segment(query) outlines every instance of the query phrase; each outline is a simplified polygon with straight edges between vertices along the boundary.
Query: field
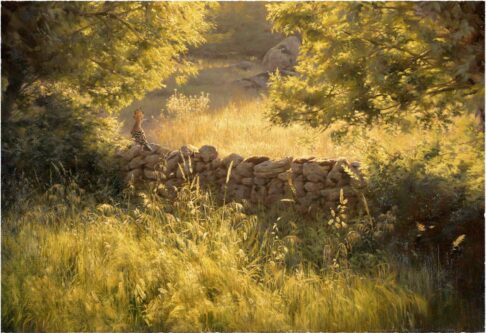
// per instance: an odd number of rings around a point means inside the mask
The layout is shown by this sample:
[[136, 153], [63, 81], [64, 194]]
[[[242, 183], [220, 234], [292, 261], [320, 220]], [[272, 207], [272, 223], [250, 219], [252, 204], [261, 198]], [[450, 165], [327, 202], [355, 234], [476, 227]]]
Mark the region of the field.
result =
[[[416, 3], [339, 3], [335, 9], [331, 3], [287, 3], [266, 5], [262, 2], [180, 3], [159, 2], [93, 3], [5, 4], [5, 46], [29, 59], [35, 66], [2, 56], [2, 108], [9, 89], [18, 85], [18, 100], [10, 105], [11, 114], [2, 113], [1, 331], [165, 331], [169, 332], [292, 331], [360, 332], [369, 331], [484, 331], [484, 121], [477, 118], [476, 99], [484, 95], [472, 71], [475, 48], [459, 60], [450, 56], [453, 43], [472, 42], [480, 37], [467, 35], [474, 28], [461, 23], [466, 32], [447, 35], [448, 25], [440, 31], [440, 38], [428, 39], [436, 31], [414, 32], [412, 44], [400, 35], [408, 27], [394, 11], [401, 10], [414, 18], [426, 13], [465, 14], [463, 22], [476, 22], [467, 2], [452, 11], [453, 2], [431, 6]], [[161, 197], [153, 187], [137, 188], [124, 180], [118, 151], [129, 147], [136, 108], [144, 110], [143, 128], [149, 142], [177, 151], [182, 145], [214, 145], [221, 157], [234, 153], [244, 156], [342, 158], [358, 163], [367, 185], [353, 189], [354, 210], [342, 192], [334, 208], [304, 214], [288, 199], [266, 208], [242, 202], [228, 202], [195, 181], [184, 182], [173, 199]], [[337, 119], [327, 131], [291, 121], [287, 127], [271, 122], [272, 95], [268, 90], [242, 87], [241, 80], [264, 72], [262, 56], [284, 36], [272, 30], [268, 15], [273, 5], [274, 27], [303, 23], [301, 36], [313, 38], [330, 34], [327, 39], [314, 41], [316, 57], [335, 37], [336, 68], [324, 68], [325, 59], [301, 67], [336, 81], [357, 100], [352, 112], [371, 111], [371, 104], [357, 104], [362, 96], [376, 92], [367, 83], [379, 82], [390, 100], [406, 101], [396, 109], [399, 121], [377, 118], [364, 125], [343, 110], [325, 110], [318, 87], [326, 80], [307, 74], [314, 84], [296, 86], [294, 99], [313, 105], [316, 118], [334, 112]], [[383, 44], [381, 49], [368, 53], [378, 61], [363, 62], [362, 54], [371, 44], [348, 39], [350, 34], [328, 29], [340, 15], [314, 15], [317, 10], [347, 10], [339, 29], [375, 12], [368, 22], [352, 32], [357, 35], [368, 32], [372, 38], [394, 36], [409, 52]], [[160, 64], [170, 63], [183, 69], [182, 53], [198, 71], [179, 82], [176, 70]], [[441, 99], [441, 92], [453, 92], [460, 79], [459, 91], [465, 91], [463, 104], [453, 97]], [[423, 60], [443, 52], [449, 57], [443, 68], [432, 67], [438, 62]], [[28, 38], [39, 39], [35, 48], [21, 36], [32, 28], [37, 32]], [[386, 32], [375, 37], [373, 29], [383, 18]], [[56, 55], [41, 53], [42, 64], [28, 57], [53, 48]], [[31, 21], [22, 30], [16, 25], [30, 15], [39, 19]], [[139, 43], [139, 36], [158, 37], [157, 43]], [[333, 137], [332, 130], [347, 128], [349, 132], [340, 138]], [[287, 117], [298, 108], [282, 98], [283, 108], [289, 105]], [[374, 101], [387, 113], [389, 100]], [[426, 63], [423, 76], [406, 77], [422, 70], [422, 60]], [[430, 122], [420, 122], [417, 115], [430, 115]], [[355, 69], [366, 64], [367, 78]], [[15, 73], [23, 67], [28, 75], [18, 78]], [[206, 43], [186, 42], [204, 36]], [[439, 82], [428, 95], [426, 85]], [[336, 105], [346, 105], [346, 93]], [[331, 101], [334, 87], [323, 102]], [[431, 51], [421, 51], [431, 43]]]
[[[387, 252], [354, 249], [347, 236], [360, 229], [359, 237], [368, 238], [362, 229], [379, 230], [358, 219], [347, 231], [336, 231], [323, 219], [304, 218], [290, 211], [275, 211], [246, 214], [239, 205], [216, 206], [208, 194], [187, 186], [175, 203], [165, 202], [149, 194], [126, 192], [120, 197], [112, 198], [109, 193], [87, 194], [67, 178], [63, 184], [54, 184], [46, 194], [25, 195], [4, 218], [2, 236], [3, 305], [3, 327], [7, 329], [36, 330], [102, 330], [220, 331], [244, 330], [248, 331], [289, 330], [338, 331], [428, 329], [447, 328], [461, 331], [476, 328], [480, 317], [473, 302], [467, 302], [448, 281], [449, 274], [435, 254], [413, 266], [406, 255], [397, 256]], [[141, 104], [156, 116], [160, 127], [148, 123], [149, 139], [174, 149], [188, 143], [195, 145], [212, 144], [224, 153], [236, 152], [244, 155], [345, 157], [355, 160], [366, 161], [367, 143], [375, 141], [388, 154], [411, 151], [422, 145], [440, 140], [441, 132], [414, 130], [404, 135], [375, 128], [359, 138], [352, 138], [340, 145], [333, 143], [328, 134], [295, 125], [288, 128], [271, 126], [264, 115], [266, 97], [240, 93], [234, 100], [216, 85], [207, 84], [215, 71], [230, 80], [235, 77], [233, 67], [218, 62], [187, 85], [179, 88], [170, 117], [157, 113], [172, 94], [165, 92], [151, 93]], [[470, 119], [462, 118], [449, 132], [450, 143], [463, 141]], [[195, 93], [203, 82], [210, 93], [208, 102]], [[190, 103], [185, 91], [194, 92], [194, 103]], [[228, 102], [213, 106], [210, 98]], [[467, 159], [471, 149], [465, 148], [462, 158]], [[351, 255], [338, 255], [342, 246]]]

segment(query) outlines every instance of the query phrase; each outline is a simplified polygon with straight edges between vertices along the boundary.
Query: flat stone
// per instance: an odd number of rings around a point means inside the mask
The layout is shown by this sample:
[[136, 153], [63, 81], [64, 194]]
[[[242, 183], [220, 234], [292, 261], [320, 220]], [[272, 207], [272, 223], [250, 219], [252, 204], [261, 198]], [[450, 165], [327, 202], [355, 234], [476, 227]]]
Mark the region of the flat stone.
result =
[[254, 174], [259, 177], [266, 178], [271, 178], [277, 176], [278, 174], [288, 170], [290, 168], [291, 158], [285, 158], [280, 160], [274, 161], [266, 161], [254, 166]]
[[263, 156], [252, 156], [247, 158], [243, 161], [247, 162], [255, 164], [253, 165], [259, 164], [261, 163], [269, 160], [269, 157]]

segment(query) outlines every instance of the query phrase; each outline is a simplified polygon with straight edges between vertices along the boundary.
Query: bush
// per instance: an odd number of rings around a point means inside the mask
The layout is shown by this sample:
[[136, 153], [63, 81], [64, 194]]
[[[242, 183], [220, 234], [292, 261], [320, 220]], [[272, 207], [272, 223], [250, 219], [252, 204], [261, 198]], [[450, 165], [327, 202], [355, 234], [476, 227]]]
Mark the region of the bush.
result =
[[69, 176], [75, 177], [81, 185], [91, 186], [100, 182], [116, 184], [118, 180], [116, 163], [114, 159], [115, 150], [126, 143], [118, 134], [118, 123], [113, 117], [105, 116], [75, 105], [64, 98], [53, 96], [39, 98], [33, 103], [15, 110], [9, 122], [4, 125], [2, 136], [2, 182], [4, 186], [3, 198], [8, 200], [13, 193], [9, 188], [19, 179], [28, 178], [42, 187]]
[[363, 162], [369, 183], [368, 194], [377, 225], [383, 225], [391, 219], [396, 220], [394, 232], [390, 234], [387, 243], [395, 252], [423, 262], [425, 257], [432, 255], [440, 260], [441, 264], [448, 268], [452, 279], [461, 292], [477, 302], [478, 309], [484, 306], [482, 299], [484, 275], [483, 255], [484, 251], [484, 133], [477, 130], [475, 122], [468, 118], [457, 119], [454, 126], [445, 131], [416, 132], [401, 136], [381, 134], [379, 138], [368, 137], [365, 145], [360, 145], [363, 155]]
[[168, 98], [165, 110], [162, 110], [162, 115], [169, 118], [177, 118], [183, 116], [187, 116], [196, 113], [204, 113], [209, 110], [210, 102], [209, 95], [202, 92], [198, 95], [191, 95], [187, 96], [181, 93], [174, 89], [174, 93]]

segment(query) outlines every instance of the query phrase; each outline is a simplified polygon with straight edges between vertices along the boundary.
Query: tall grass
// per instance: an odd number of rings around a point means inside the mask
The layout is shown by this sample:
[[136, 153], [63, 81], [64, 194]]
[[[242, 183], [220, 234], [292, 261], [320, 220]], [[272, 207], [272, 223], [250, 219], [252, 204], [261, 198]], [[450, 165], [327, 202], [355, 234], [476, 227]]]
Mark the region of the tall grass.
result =
[[233, 103], [221, 109], [205, 113], [197, 113], [182, 115], [175, 119], [165, 121], [160, 127], [152, 129], [152, 136], [158, 142], [169, 147], [176, 148], [184, 144], [200, 145], [209, 144], [216, 146], [222, 154], [237, 153], [245, 156], [254, 155], [264, 155], [273, 157], [313, 155], [335, 157], [344, 152], [333, 144], [328, 134], [296, 125], [286, 128], [271, 126], [264, 114], [265, 108], [265, 99], [254, 99], [252, 100], [242, 100]]
[[[187, 189], [182, 192], [174, 205], [169, 205], [149, 195], [129, 199], [126, 206], [98, 204], [76, 189], [57, 185], [44, 195], [33, 197], [5, 215], [2, 230], [2, 324], [4, 330], [97, 331], [115, 330], [210, 331], [236, 331], [314, 330], [325, 331], [389, 330], [415, 329], [423, 325], [428, 313], [427, 295], [421, 295], [398, 283], [391, 271], [384, 269], [366, 277], [347, 271], [316, 272], [301, 263], [291, 270], [284, 264], [289, 245], [261, 226], [269, 224], [258, 216], [243, 214], [240, 205], [214, 206], [209, 194]], [[419, 285], [427, 284], [430, 276], [418, 275], [414, 282]]]

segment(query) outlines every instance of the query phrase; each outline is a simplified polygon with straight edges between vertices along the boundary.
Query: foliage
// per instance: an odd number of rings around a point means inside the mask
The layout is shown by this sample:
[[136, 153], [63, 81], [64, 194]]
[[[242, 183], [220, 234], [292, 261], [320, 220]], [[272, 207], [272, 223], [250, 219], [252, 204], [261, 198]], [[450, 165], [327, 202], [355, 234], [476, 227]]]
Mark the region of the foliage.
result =
[[377, 235], [376, 239], [381, 239], [392, 250], [408, 254], [412, 260], [423, 261], [425, 256], [435, 252], [440, 258], [442, 264], [448, 267], [457, 287], [467, 296], [477, 300], [477, 307], [483, 307], [482, 303], [476, 297], [483, 294], [484, 268], [482, 262], [484, 243], [484, 134], [475, 127], [474, 119], [468, 117], [455, 120], [456, 125], [447, 131], [437, 130], [424, 134], [419, 141], [414, 135], [402, 135], [409, 148], [401, 147], [397, 135], [366, 136], [353, 140], [353, 145], [364, 154], [362, 159], [368, 183], [368, 197], [371, 203], [371, 210], [375, 213], [376, 225], [385, 231], [393, 224], [393, 233]]
[[2, 201], [4, 205], [11, 200], [15, 200], [16, 178], [27, 177], [37, 182], [37, 186], [43, 187], [50, 183], [68, 176], [75, 176], [82, 185], [93, 184], [101, 182], [111, 183], [115, 188], [118, 181], [117, 172], [117, 166], [114, 156], [116, 150], [126, 145], [127, 140], [119, 137], [118, 130], [118, 121], [110, 117], [103, 117], [85, 108], [73, 105], [68, 99], [54, 96], [50, 96], [39, 99], [33, 104], [14, 111], [10, 120], [11, 126], [6, 127], [2, 134]]
[[193, 117], [195, 113], [204, 113], [208, 111], [210, 102], [209, 95], [201, 92], [199, 96], [195, 95], [191, 95], [187, 96], [181, 93], [174, 89], [174, 93], [168, 98], [166, 105], [166, 109], [162, 110], [162, 114], [167, 117], [171, 118], [175, 118], [180, 117], [184, 115], [186, 116]]
[[[382, 265], [378, 271], [372, 269], [365, 275], [338, 268], [325, 272], [315, 273], [302, 262], [291, 268], [286, 267], [287, 256], [292, 254], [290, 239], [282, 234], [268, 216], [245, 214], [238, 205], [214, 206], [209, 196], [194, 189], [187, 188], [181, 191], [174, 205], [159, 200], [148, 193], [135, 195], [128, 192], [123, 204], [112, 202], [99, 203], [70, 182], [64, 186], [57, 184], [44, 194], [17, 202], [17, 208], [6, 213], [2, 230], [2, 326], [9, 330], [161, 330], [165, 331], [214, 330], [319, 330], [324, 331], [389, 330], [416, 329], [424, 326], [467, 328], [453, 316], [429, 323], [427, 299], [432, 299], [437, 290], [429, 287], [436, 277], [434, 272], [414, 275], [410, 266], [401, 266], [403, 280], [424, 294], [418, 294], [398, 282], [391, 270]], [[285, 217], [276, 222], [285, 225]]]
[[94, 109], [102, 109], [106, 112], [113, 112], [126, 105], [134, 98], [141, 98], [145, 92], [162, 86], [162, 81], [174, 73], [192, 73], [191, 67], [181, 57], [190, 45], [197, 45], [204, 41], [202, 33], [210, 27], [205, 20], [206, 3], [132, 2], [16, 2], [2, 4], [2, 79], [7, 85], [2, 106], [2, 117], [7, 120], [14, 104], [33, 94], [38, 97], [39, 89], [43, 95], [56, 94], [67, 96], [77, 102]]
[[266, 19], [266, 9], [264, 3], [239, 1], [240, 2], [220, 2], [218, 6], [213, 7], [208, 13], [208, 19], [214, 23], [214, 28], [206, 34], [207, 43], [190, 51], [191, 55], [207, 57], [207, 58], [224, 57], [232, 58], [237, 57], [254, 57], [262, 59], [265, 53], [281, 39], [281, 35], [276, 33], [272, 33], [271, 26]]
[[[452, 116], [480, 111], [484, 117], [484, 2], [418, 2], [376, 3], [354, 2], [339, 3], [331, 2], [300, 2], [268, 5], [269, 17], [276, 30], [289, 34], [298, 33], [302, 36], [303, 43], [296, 69], [301, 75], [282, 78], [278, 74], [272, 79], [270, 116], [273, 122], [286, 125], [293, 122], [300, 122], [315, 127], [326, 127], [340, 122], [350, 125], [369, 126], [381, 122], [387, 124], [400, 124], [405, 118], [410, 117], [427, 126], [436, 121], [448, 124]], [[349, 126], [342, 126], [335, 134], [346, 132]]]

